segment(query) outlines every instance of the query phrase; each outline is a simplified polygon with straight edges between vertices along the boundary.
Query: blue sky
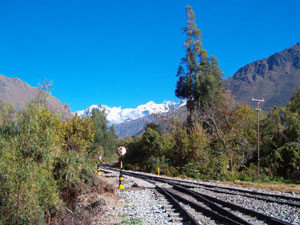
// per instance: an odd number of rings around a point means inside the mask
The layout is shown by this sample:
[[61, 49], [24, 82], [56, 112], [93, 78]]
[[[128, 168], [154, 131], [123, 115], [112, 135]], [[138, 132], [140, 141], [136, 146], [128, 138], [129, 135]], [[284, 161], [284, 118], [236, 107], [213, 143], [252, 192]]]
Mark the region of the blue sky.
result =
[[210, 55], [215, 55], [219, 61], [220, 67], [227, 77], [231, 76], [241, 67], [255, 60], [264, 58], [293, 45], [300, 41], [300, 0], [212, 0], [208, 1], [196, 0], [183, 1], [177, 0], [111, 0], [107, 1], [97, 0], [64, 0], [23, 0], [0, 0], [1, 19], [0, 24], [0, 74], [10, 77], [18, 77], [33, 86], [45, 79], [53, 80], [54, 85], [52, 94], [64, 103], [70, 104], [72, 111], [81, 110], [93, 104], [102, 104], [110, 106], [134, 107], [152, 100], [158, 103], [168, 100], [179, 100], [173, 95], [177, 79], [176, 73], [180, 60], [184, 55], [183, 43], [186, 38], [180, 29], [186, 24], [185, 9], [186, 5], [191, 5], [195, 11], [198, 27], [203, 31], [203, 46]]

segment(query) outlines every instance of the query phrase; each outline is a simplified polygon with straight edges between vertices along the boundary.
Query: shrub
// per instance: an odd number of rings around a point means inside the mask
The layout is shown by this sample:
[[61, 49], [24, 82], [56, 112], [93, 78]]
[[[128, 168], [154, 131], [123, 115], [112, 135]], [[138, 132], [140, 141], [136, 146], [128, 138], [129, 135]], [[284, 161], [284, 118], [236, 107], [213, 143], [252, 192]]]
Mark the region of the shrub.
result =
[[88, 157], [87, 148], [89, 148], [93, 139], [93, 132], [92, 125], [89, 119], [76, 117], [66, 121], [62, 121], [60, 116], [52, 113], [48, 110], [44, 104], [29, 103], [24, 112], [16, 114], [9, 107], [0, 102], [0, 120], [1, 118], [0, 134], [0, 224], [43, 224], [52, 217], [59, 214], [64, 205], [72, 202], [72, 197], [77, 196], [84, 190], [94, 191], [99, 185], [95, 183], [95, 176], [96, 170]]

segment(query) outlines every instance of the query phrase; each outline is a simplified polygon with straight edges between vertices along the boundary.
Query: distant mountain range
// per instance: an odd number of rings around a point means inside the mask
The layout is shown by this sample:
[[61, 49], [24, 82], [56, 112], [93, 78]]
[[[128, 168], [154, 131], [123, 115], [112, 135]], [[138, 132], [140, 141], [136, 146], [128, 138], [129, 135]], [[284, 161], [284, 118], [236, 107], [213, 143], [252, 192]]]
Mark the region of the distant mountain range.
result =
[[254, 106], [254, 102], [251, 101], [252, 97], [259, 99], [264, 99], [265, 101], [262, 105], [262, 110], [268, 111], [275, 106], [287, 105], [292, 93], [295, 89], [300, 87], [300, 43], [297, 44], [271, 56], [261, 60], [258, 60], [241, 68], [231, 77], [226, 81], [226, 87], [231, 90], [234, 96], [236, 96], [237, 100]]
[[64, 118], [69, 118], [71, 115], [70, 111], [56, 98], [52, 96], [38, 88], [31, 86], [18, 78], [11, 78], [1, 75], [0, 76], [0, 100], [8, 104], [12, 104], [14, 106], [15, 110], [19, 112], [23, 110], [27, 102], [37, 99], [41, 95], [47, 96], [47, 105], [49, 109], [53, 112], [57, 112], [62, 113]]
[[180, 120], [178, 121], [185, 121], [187, 117], [187, 113], [186, 106], [182, 106], [172, 111], [159, 114], [154, 114], [142, 117], [138, 119], [118, 124], [114, 125], [116, 133], [117, 134], [119, 138], [123, 138], [127, 136], [135, 137], [136, 136], [143, 134], [145, 126], [149, 123], [154, 123], [160, 126], [161, 130], [164, 132], [168, 131], [170, 123], [172, 122], [175, 116]]
[[116, 133], [120, 139], [127, 136], [135, 136], [141, 134], [146, 124], [153, 122], [158, 123], [164, 117], [182, 107], [187, 103], [184, 101], [175, 102], [169, 101], [159, 104], [157, 104], [152, 101], [145, 104], [140, 105], [135, 108], [127, 108], [123, 109], [120, 107], [112, 107], [97, 105], [93, 105], [84, 110], [78, 111], [74, 113], [80, 116], [88, 114], [94, 109], [101, 109], [105, 110], [107, 120], [109, 126], [114, 125]]
[[[259, 99], [264, 99], [265, 101], [262, 105], [263, 110], [268, 111], [275, 106], [286, 105], [290, 98], [292, 93], [295, 89], [300, 87], [300, 43], [295, 45], [271, 56], [261, 60], [258, 60], [241, 68], [231, 77], [226, 80], [225, 87], [231, 90], [238, 101], [248, 104], [254, 107], [253, 97]], [[143, 133], [144, 128], [147, 123], [154, 122], [165, 128], [166, 124], [164, 120], [169, 119], [176, 114], [183, 120], [186, 118], [185, 102], [173, 103], [175, 102], [168, 102], [161, 104], [155, 104], [153, 101], [133, 109], [121, 109], [121, 107], [111, 107], [103, 106], [107, 113], [107, 118], [110, 124], [114, 124], [117, 135], [121, 138], [128, 136], [135, 136]], [[86, 110], [76, 112], [82, 115]], [[99, 106], [92, 105], [88, 110]]]
[[[300, 43], [264, 59], [253, 62], [241, 68], [231, 77], [227, 79], [225, 86], [236, 96], [237, 100], [254, 106], [254, 102], [250, 101], [253, 97], [259, 99], [264, 99], [265, 101], [262, 105], [263, 110], [268, 111], [273, 107], [287, 104], [291, 95], [295, 89], [300, 87]], [[85, 110], [77, 111], [78, 116], [89, 112], [94, 108], [101, 108], [105, 109], [109, 125], [114, 124], [117, 135], [121, 138], [127, 136], [135, 136], [143, 133], [143, 130], [146, 124], [152, 122], [159, 124], [166, 130], [168, 121], [177, 114], [183, 121], [186, 117], [186, 112], [185, 101], [174, 102], [168, 101], [161, 104], [157, 104], [151, 101], [134, 109], [132, 108], [123, 109], [120, 107], [112, 107], [96, 105], [92, 105]], [[24, 109], [26, 102], [33, 100], [42, 91], [38, 88], [32, 87], [26, 83], [17, 78], [10, 78], [0, 75], [0, 100], [8, 103], [12, 103], [17, 111], [21, 111]], [[69, 117], [70, 113], [59, 100], [52, 96], [48, 97], [48, 107], [53, 111], [58, 111], [64, 114], [65, 118]]]
[[92, 110], [93, 109], [104, 109], [108, 120], [109, 124], [120, 124], [126, 122], [127, 122], [138, 119], [142, 117], [143, 117], [156, 114], [160, 114], [173, 111], [174, 110], [184, 105], [185, 105], [185, 101], [181, 101], [177, 102], [167, 101], [161, 104], [157, 104], [150, 100], [147, 104], [140, 105], [135, 108], [127, 108], [123, 109], [120, 107], [111, 107], [104, 105], [93, 105], [84, 110], [74, 112], [81, 116], [85, 114], [89, 114]]

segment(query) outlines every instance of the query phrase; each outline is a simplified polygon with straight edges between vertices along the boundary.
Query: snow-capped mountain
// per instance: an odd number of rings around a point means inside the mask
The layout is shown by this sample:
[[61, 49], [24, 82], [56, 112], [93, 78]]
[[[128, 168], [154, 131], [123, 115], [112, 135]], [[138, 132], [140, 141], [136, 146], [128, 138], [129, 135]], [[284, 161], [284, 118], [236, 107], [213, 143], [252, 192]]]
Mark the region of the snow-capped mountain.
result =
[[74, 112], [76, 113], [80, 116], [84, 115], [92, 111], [92, 109], [96, 108], [100, 108], [104, 109], [108, 120], [109, 124], [118, 124], [138, 119], [142, 117], [154, 114], [159, 114], [164, 113], [171, 112], [180, 107], [186, 104], [186, 102], [182, 100], [182, 101], [177, 102], [165, 101], [165, 102], [161, 104], [157, 104], [152, 101], [149, 102], [143, 105], [138, 106], [135, 108], [127, 108], [123, 109], [120, 107], [111, 107], [104, 105], [93, 105], [84, 110]]

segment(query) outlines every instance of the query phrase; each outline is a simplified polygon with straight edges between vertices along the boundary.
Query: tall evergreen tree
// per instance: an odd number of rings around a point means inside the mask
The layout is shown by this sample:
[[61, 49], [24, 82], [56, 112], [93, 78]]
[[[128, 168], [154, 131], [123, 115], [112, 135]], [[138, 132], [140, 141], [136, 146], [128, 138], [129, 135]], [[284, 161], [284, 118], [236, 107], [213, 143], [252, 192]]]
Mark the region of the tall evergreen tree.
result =
[[186, 33], [187, 37], [184, 46], [186, 49], [186, 54], [184, 58], [182, 58], [181, 63], [178, 69], [177, 75], [179, 78], [176, 88], [175, 93], [177, 97], [187, 100], [187, 104], [188, 114], [187, 121], [190, 126], [192, 123], [192, 116], [194, 109], [194, 99], [195, 77], [199, 70], [198, 65], [198, 55], [200, 54], [202, 47], [202, 35], [201, 31], [197, 27], [196, 21], [196, 17], [193, 10], [191, 6], [187, 6], [186, 9], [187, 22], [188, 26], [183, 28], [183, 32]]
[[193, 113], [196, 107], [202, 107], [206, 104], [208, 104], [219, 97], [223, 86], [222, 78], [223, 74], [219, 68], [215, 57], [209, 57], [207, 51], [202, 48], [202, 32], [197, 27], [195, 14], [191, 6], [187, 6], [186, 9], [187, 22], [188, 26], [183, 28], [183, 30], [187, 37], [184, 45], [186, 49], [186, 53], [184, 58], [182, 58], [181, 63], [178, 69], [177, 75], [179, 79], [176, 86], [175, 95], [182, 99], [186, 99], [188, 112], [187, 122], [189, 127], [191, 127], [193, 122]]

